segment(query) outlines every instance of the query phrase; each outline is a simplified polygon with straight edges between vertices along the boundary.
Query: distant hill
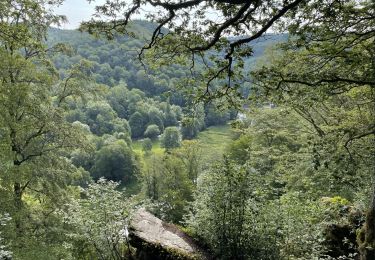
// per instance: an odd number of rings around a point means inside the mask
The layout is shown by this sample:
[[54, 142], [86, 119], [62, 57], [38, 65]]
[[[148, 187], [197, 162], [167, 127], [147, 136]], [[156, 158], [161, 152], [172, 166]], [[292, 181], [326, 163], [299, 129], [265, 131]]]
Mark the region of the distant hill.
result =
[[249, 45], [253, 47], [253, 56], [249, 58], [247, 62], [246, 63], [250, 68], [254, 67], [257, 62], [259, 58], [263, 57], [266, 48], [273, 46], [280, 43], [285, 42], [288, 40], [288, 34], [267, 34], [257, 39]]
[[[53, 60], [56, 66], [62, 73], [73, 64], [84, 58], [94, 62], [94, 76], [97, 82], [112, 86], [116, 85], [120, 82], [125, 82], [129, 88], [138, 88], [145, 92], [148, 96], [157, 96], [169, 90], [174, 84], [175, 79], [185, 76], [189, 72], [176, 65], [167, 69], [165, 68], [150, 75], [145, 73], [144, 69], [138, 59], [137, 53], [144, 44], [150, 37], [155, 24], [144, 21], [135, 21], [132, 25], [130, 30], [137, 34], [137, 38], [132, 38], [128, 36], [117, 36], [114, 40], [98, 39], [86, 33], [82, 33], [76, 30], [65, 30], [53, 28], [49, 30], [47, 41], [47, 45], [53, 45], [57, 43], [66, 43], [73, 47], [75, 53], [69, 56], [62, 54], [54, 55]], [[178, 104], [182, 102], [182, 97], [175, 93], [172, 102]]]
[[[96, 81], [110, 86], [114, 86], [120, 82], [125, 82], [129, 88], [138, 88], [145, 92], [148, 96], [157, 96], [171, 89], [174, 85], [176, 79], [186, 76], [188, 71], [176, 65], [169, 68], [164, 68], [150, 75], [146, 74], [142, 66], [137, 58], [137, 51], [143, 46], [146, 39], [149, 39], [156, 25], [146, 21], [136, 21], [131, 24], [130, 31], [135, 32], [138, 38], [132, 38], [128, 36], [117, 36], [114, 40], [98, 39], [86, 33], [82, 33], [76, 30], [66, 30], [51, 28], [48, 34], [47, 44], [51, 45], [62, 42], [71, 45], [76, 52], [71, 56], [60, 54], [56, 55], [53, 60], [57, 68], [61, 70], [62, 72], [73, 64], [84, 58], [94, 62], [94, 70]], [[268, 34], [254, 41], [251, 45], [255, 54], [245, 63], [248, 68], [252, 68], [257, 61], [263, 54], [267, 47], [287, 40], [287, 34]], [[181, 105], [182, 97], [175, 92], [172, 98], [173, 103]]]

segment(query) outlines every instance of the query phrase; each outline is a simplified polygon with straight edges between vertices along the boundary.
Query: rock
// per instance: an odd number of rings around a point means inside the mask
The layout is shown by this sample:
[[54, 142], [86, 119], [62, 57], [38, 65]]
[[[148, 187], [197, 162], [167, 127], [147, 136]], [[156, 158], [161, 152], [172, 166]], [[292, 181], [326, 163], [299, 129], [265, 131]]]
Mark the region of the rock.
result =
[[130, 226], [130, 242], [137, 250], [137, 258], [141, 260], [176, 259], [208, 259], [200, 248], [194, 243], [193, 239], [179, 229], [179, 228], [172, 224], [166, 223], [144, 209], [140, 209], [133, 215]]

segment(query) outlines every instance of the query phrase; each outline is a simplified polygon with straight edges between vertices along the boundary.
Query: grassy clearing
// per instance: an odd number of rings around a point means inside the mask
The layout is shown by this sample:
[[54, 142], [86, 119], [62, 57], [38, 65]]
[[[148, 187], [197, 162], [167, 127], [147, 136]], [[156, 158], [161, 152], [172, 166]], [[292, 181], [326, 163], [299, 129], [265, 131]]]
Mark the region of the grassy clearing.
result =
[[[133, 150], [136, 154], [142, 157], [143, 157], [144, 153], [142, 149], [142, 139], [138, 140], [133, 140], [132, 144]], [[152, 152], [155, 154], [163, 154], [165, 149], [160, 146], [160, 142], [158, 139], [152, 141], [153, 146], [152, 147]]]
[[208, 162], [208, 163], [214, 160], [220, 159], [225, 151], [226, 146], [230, 143], [234, 136], [234, 133], [229, 125], [224, 125], [220, 126], [213, 126], [208, 128], [204, 131], [200, 132], [197, 139], [201, 142], [202, 154], [204, 158], [204, 161]]
[[[234, 134], [230, 126], [231, 125], [222, 125], [220, 126], [212, 126], [203, 131], [199, 133], [197, 140], [199, 140], [202, 146], [203, 154], [210, 156], [211, 155], [217, 155], [221, 156], [224, 152], [225, 148], [230, 142], [233, 138]], [[142, 140], [133, 140], [133, 150], [136, 154], [142, 158], [144, 156], [144, 152], [142, 150]], [[160, 146], [160, 140], [154, 140], [153, 142], [152, 153], [160, 155], [164, 153], [165, 149]]]
[[[226, 147], [231, 141], [233, 139], [234, 133], [229, 125], [223, 125], [219, 126], [213, 126], [208, 128], [204, 131], [200, 132], [197, 139], [200, 142], [202, 151], [202, 160], [207, 167], [212, 161], [221, 160], [221, 159]], [[145, 162], [144, 157], [144, 153], [142, 149], [142, 140], [133, 140], [132, 144], [132, 148], [136, 155], [139, 157], [141, 165]], [[139, 193], [141, 186], [140, 182], [137, 180], [135, 180], [130, 183], [126, 185], [126, 191], [125, 189], [127, 195], [133, 195]], [[164, 148], [160, 147], [160, 140], [154, 140], [153, 142], [152, 153], [159, 155], [163, 154], [165, 150]]]
[[[142, 186], [141, 181], [138, 179], [134, 179], [132, 182], [126, 185], [124, 194], [128, 196], [139, 194], [141, 192]], [[134, 152], [139, 159], [140, 159], [140, 163], [141, 167], [145, 163], [144, 156], [145, 158], [145, 153], [143, 152], [142, 145], [143, 139], [138, 139], [140, 140], [133, 140], [132, 143], [132, 148]], [[163, 154], [165, 149], [161, 147], [160, 146], [160, 141], [158, 140], [153, 140], [152, 143], [153, 143], [152, 148], [152, 153], [156, 154], [161, 155]]]

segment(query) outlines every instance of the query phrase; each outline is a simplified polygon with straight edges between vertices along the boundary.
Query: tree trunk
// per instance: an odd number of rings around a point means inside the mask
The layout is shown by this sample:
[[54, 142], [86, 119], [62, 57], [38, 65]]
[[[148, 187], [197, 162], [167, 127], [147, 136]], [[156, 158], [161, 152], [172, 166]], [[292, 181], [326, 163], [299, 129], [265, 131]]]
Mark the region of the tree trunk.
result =
[[14, 219], [17, 232], [18, 233], [22, 233], [21, 217], [22, 213], [22, 206], [23, 208], [22, 197], [23, 191], [20, 183], [16, 182], [15, 184], [14, 182], [14, 204], [16, 212]]
[[14, 185], [14, 200], [16, 208], [21, 208], [22, 206], [22, 188], [20, 183], [16, 182]]
[[358, 240], [359, 244], [360, 258], [362, 260], [371, 260], [375, 259], [375, 178], [374, 176], [373, 183], [372, 200], [369, 208], [366, 215], [366, 221], [364, 225], [364, 226], [359, 234]]

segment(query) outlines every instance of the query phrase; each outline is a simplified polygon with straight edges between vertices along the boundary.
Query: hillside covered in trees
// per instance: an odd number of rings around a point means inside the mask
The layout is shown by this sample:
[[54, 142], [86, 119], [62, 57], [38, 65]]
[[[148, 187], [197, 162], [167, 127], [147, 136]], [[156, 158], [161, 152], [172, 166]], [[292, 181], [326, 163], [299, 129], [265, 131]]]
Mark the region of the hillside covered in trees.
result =
[[[80, 30], [65, 30], [53, 28], [63, 21], [52, 9], [60, 1], [14, 0], [0, 2], [0, 180], [0, 259], [183, 259], [375, 259], [375, 65], [375, 7], [372, 1], [315, 0], [311, 1], [226, 1], [108, 1], [96, 9], [96, 19], [82, 24]], [[145, 242], [154, 235], [140, 230], [148, 220], [156, 231], [180, 236], [183, 242], [199, 249], [199, 254], [181, 252], [160, 242]], [[147, 2], [159, 11], [146, 16], [150, 21], [131, 19]], [[137, 241], [136, 233], [143, 235], [144, 241]]]

